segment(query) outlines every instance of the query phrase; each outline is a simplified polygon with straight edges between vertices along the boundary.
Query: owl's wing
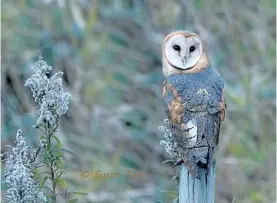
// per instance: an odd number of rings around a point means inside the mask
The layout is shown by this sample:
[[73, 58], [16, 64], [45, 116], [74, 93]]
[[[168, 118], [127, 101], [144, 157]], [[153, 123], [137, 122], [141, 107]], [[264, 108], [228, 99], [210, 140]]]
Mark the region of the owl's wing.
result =
[[188, 169], [193, 176], [196, 177], [200, 168], [210, 167], [213, 161], [213, 154], [214, 148], [219, 142], [220, 125], [225, 116], [226, 102], [224, 92], [222, 95], [222, 100], [219, 104], [219, 109], [213, 113], [208, 113], [205, 106], [206, 96], [205, 91], [196, 93], [193, 94], [198, 102], [192, 102], [192, 105], [188, 106], [188, 102], [185, 109], [182, 99], [173, 85], [166, 81], [163, 82], [163, 98], [166, 104], [165, 108], [169, 121], [171, 131], [178, 145], [182, 150], [183, 156], [183, 160]]
[[194, 112], [193, 115], [197, 122], [197, 130], [198, 130], [197, 134], [198, 140], [191, 152], [193, 156], [192, 163], [193, 168], [196, 172], [195, 173], [199, 175], [201, 168], [208, 169], [206, 170], [205, 170], [208, 175], [210, 170], [209, 170], [212, 165], [214, 161], [214, 149], [218, 143], [219, 142], [220, 124], [221, 124], [219, 114], [210, 114], [208, 113], [204, 114], [201, 112]]
[[214, 142], [217, 146], [219, 142], [219, 137], [221, 122], [223, 122], [225, 118], [225, 112], [227, 107], [225, 95], [225, 90], [223, 90], [222, 95], [222, 99], [219, 106], [220, 106], [219, 117], [217, 118], [215, 118], [214, 125]]
[[[163, 90], [162, 94], [165, 104], [165, 111], [167, 115], [169, 122], [170, 129], [173, 136], [175, 138], [178, 145], [182, 151], [182, 159], [178, 161], [174, 164], [174, 166], [178, 165], [183, 162], [194, 177], [196, 177], [195, 171], [194, 168], [195, 168], [191, 163], [192, 155], [184, 146], [188, 146], [193, 145], [195, 144], [197, 137], [197, 133], [196, 135], [197, 130], [196, 127], [192, 121], [188, 124], [183, 123], [183, 120], [186, 113], [184, 106], [184, 105], [180, 96], [174, 86], [166, 81], [164, 81], [163, 86]], [[183, 134], [187, 134], [192, 137], [191, 139], [187, 139]]]
[[184, 110], [184, 105], [182, 104], [182, 100], [177, 91], [172, 84], [169, 83], [165, 80], [163, 83], [163, 91], [162, 95], [166, 106], [165, 107], [166, 112], [168, 117], [172, 123], [182, 124], [181, 123], [181, 122]]
[[224, 122], [225, 116], [225, 112], [227, 108], [227, 105], [225, 95], [225, 90], [223, 89], [222, 95], [222, 99], [220, 105], [220, 111], [219, 113], [221, 123], [223, 120]]

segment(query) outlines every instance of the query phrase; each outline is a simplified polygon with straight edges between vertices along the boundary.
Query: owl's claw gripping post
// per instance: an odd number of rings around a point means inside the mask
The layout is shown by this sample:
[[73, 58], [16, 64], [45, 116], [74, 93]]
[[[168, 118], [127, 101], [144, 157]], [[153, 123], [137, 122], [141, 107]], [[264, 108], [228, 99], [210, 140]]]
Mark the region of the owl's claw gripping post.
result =
[[174, 167], [179, 166], [184, 163], [190, 172], [193, 177], [197, 178], [197, 177], [194, 171], [192, 170], [191, 169], [189, 165], [189, 164], [186, 159], [184, 160], [185, 157], [181, 158], [174, 163], [173, 168], [176, 168]]
[[184, 162], [183, 158], [181, 158], [176, 162], [174, 163], [173, 168], [175, 168], [175, 167], [180, 165]]

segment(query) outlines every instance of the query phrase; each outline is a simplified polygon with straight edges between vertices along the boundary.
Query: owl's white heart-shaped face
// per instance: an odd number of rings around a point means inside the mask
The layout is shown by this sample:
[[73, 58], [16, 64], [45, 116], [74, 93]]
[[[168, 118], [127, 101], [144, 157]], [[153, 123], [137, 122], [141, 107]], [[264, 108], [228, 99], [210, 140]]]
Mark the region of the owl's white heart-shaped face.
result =
[[199, 60], [201, 57], [203, 50], [202, 43], [200, 39], [196, 36], [191, 36], [185, 37], [184, 35], [180, 34], [176, 34], [174, 35], [169, 37], [164, 43], [164, 51], [165, 57], [169, 64], [174, 68], [185, 70], [189, 69], [196, 65]]

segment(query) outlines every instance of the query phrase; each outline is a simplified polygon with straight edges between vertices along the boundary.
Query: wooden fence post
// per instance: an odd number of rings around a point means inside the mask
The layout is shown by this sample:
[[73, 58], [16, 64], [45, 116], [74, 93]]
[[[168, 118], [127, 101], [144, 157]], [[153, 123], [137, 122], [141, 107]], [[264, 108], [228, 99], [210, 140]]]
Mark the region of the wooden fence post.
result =
[[213, 164], [210, 168], [210, 172], [208, 176], [206, 176], [205, 171], [207, 169], [202, 169], [200, 179], [201, 180], [193, 178], [184, 164], [181, 165], [179, 191], [179, 203], [214, 203], [214, 197], [215, 181], [216, 163], [215, 160]]

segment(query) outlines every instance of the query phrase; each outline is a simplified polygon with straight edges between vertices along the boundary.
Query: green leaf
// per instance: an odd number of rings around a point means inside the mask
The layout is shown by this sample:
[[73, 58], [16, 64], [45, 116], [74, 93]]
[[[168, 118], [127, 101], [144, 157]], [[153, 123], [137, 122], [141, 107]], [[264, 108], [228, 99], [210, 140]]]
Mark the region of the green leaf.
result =
[[176, 180], [179, 184], [180, 182], [180, 178], [177, 174], [176, 176], [174, 176], [173, 175], [172, 180]]
[[53, 161], [53, 165], [58, 168], [63, 168], [63, 164], [64, 166], [63, 162], [64, 163], [62, 159], [59, 158], [61, 157], [55, 157], [57, 158]]
[[162, 190], [159, 192], [167, 193], [167, 196], [170, 198], [177, 198], [178, 197], [178, 193], [175, 191], [166, 190]]
[[67, 190], [68, 186], [65, 180], [64, 179], [60, 179], [57, 181], [57, 185], [58, 185], [62, 187]]
[[180, 178], [181, 177], [177, 176], [176, 179], [179, 185], [180, 182]]
[[169, 191], [167, 194], [169, 198], [177, 198], [178, 197], [178, 193], [177, 192]]
[[39, 168], [36, 168], [34, 171], [34, 178], [36, 179], [40, 177], [40, 172]]
[[57, 147], [60, 149], [62, 146], [62, 144], [60, 140], [59, 140], [57, 136], [53, 135], [52, 137], [56, 140], [57, 144]]
[[75, 203], [79, 200], [75, 198], [76, 199], [72, 199], [67, 202], [69, 203]]
[[54, 180], [55, 185], [57, 182], [58, 182], [60, 178], [63, 173], [63, 171], [59, 171], [57, 174], [57, 176]]
[[71, 192], [70, 194], [83, 195], [87, 195], [87, 193], [79, 192]]
[[50, 179], [48, 176], [47, 176], [43, 177], [43, 178], [39, 186], [40, 188], [44, 187], [44, 185], [47, 179], [49, 178]]

